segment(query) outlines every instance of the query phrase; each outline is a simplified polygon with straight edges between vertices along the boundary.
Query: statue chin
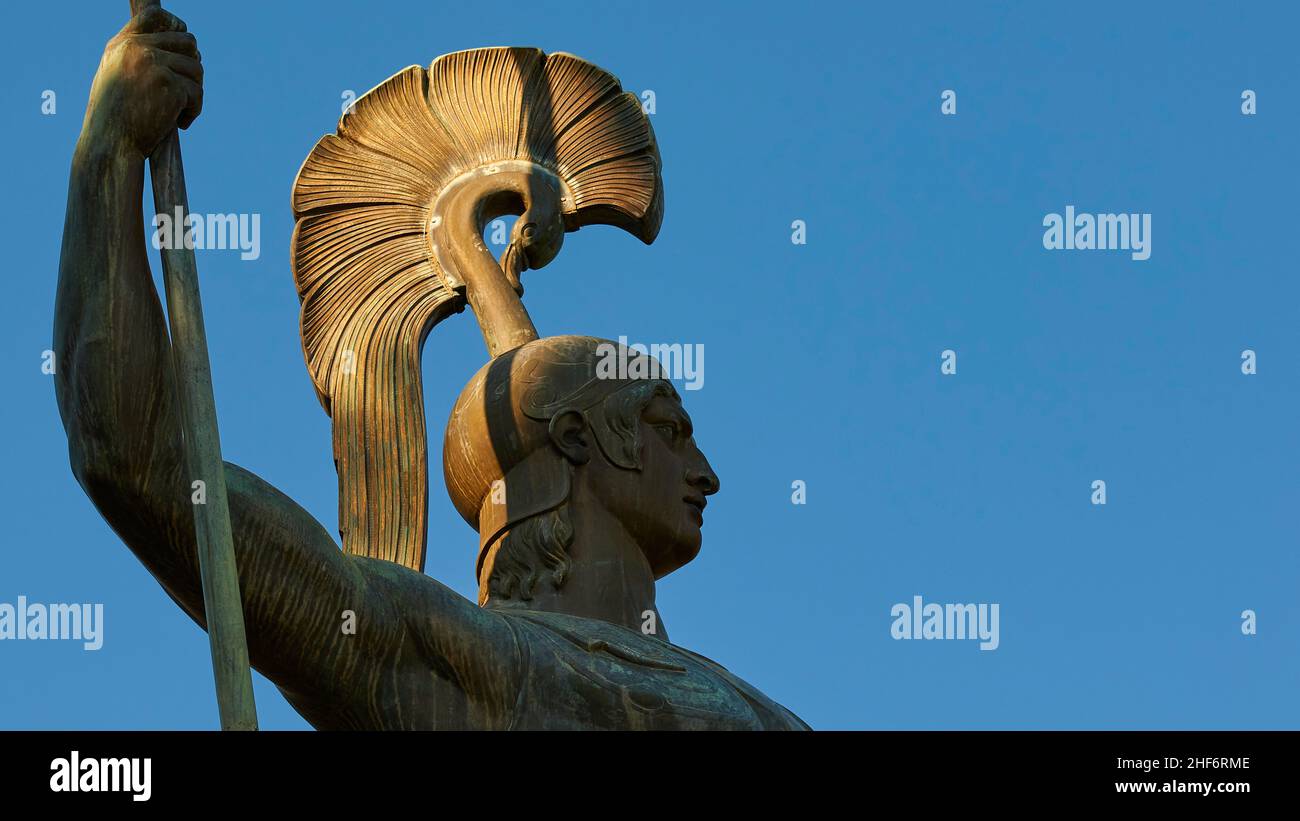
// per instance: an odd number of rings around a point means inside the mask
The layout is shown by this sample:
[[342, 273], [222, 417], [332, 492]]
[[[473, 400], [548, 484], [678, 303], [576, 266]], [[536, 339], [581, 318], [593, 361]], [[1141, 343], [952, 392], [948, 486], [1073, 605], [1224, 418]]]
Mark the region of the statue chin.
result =
[[698, 556], [702, 545], [702, 539], [696, 530], [695, 538], [673, 544], [647, 552], [646, 557], [649, 562], [656, 580], [661, 579], [692, 561]]

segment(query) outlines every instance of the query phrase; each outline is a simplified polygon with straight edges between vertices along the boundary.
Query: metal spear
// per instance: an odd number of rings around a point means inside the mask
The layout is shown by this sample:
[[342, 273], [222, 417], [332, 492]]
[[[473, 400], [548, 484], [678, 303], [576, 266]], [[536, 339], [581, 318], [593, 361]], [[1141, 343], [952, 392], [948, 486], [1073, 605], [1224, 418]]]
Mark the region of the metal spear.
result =
[[[199, 565], [221, 725], [224, 730], [257, 730], [257, 722], [240, 592], [234, 551], [207, 346], [194, 253], [188, 242], [171, 243], [161, 251], [174, 368], [184, 434], [185, 461], [192, 482], [202, 482], [203, 496], [196, 493], [190, 498], [205, 500], [193, 505]], [[178, 134], [174, 129], [154, 150], [149, 158], [156, 213], [172, 215], [179, 211], [183, 219], [174, 234], [186, 236], [189, 213]], [[160, 0], [131, 0], [132, 16], [161, 5]]]

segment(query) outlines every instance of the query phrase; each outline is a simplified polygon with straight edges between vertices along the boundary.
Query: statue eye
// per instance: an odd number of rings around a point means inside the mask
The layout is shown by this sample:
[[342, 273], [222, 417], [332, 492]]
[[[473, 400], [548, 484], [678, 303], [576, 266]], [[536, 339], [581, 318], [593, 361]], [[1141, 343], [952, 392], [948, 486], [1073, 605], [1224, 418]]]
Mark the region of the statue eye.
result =
[[537, 228], [536, 224], [532, 223], [528, 223], [522, 228], [521, 235], [524, 240], [532, 240], [536, 234]]
[[673, 424], [659, 424], [654, 426], [656, 430], [660, 432], [663, 435], [671, 442], [676, 438], [677, 430], [677, 426]]

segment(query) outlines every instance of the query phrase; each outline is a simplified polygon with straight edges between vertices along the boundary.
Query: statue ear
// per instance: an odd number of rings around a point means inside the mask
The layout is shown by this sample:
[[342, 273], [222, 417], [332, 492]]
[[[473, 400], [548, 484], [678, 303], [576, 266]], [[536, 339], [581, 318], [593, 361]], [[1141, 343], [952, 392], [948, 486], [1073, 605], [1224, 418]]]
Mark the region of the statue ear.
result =
[[551, 418], [548, 429], [552, 444], [562, 453], [569, 462], [575, 465], [584, 465], [591, 459], [592, 440], [586, 418], [581, 412], [570, 409], [557, 414]]

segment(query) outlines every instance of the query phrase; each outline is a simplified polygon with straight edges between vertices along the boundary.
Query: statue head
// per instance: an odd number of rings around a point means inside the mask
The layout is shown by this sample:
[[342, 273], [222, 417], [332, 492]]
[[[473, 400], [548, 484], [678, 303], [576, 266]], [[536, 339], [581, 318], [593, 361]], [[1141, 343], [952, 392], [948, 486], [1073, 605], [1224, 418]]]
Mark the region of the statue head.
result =
[[719, 481], [693, 439], [691, 423], [672, 384], [661, 376], [659, 362], [608, 341], [579, 335], [539, 339], [500, 355], [483, 367], [460, 393], [448, 425], [444, 445], [444, 473], [449, 494], [462, 517], [479, 531], [478, 575], [481, 599], [529, 600], [537, 584], [564, 585], [575, 533], [569, 510], [576, 493], [608, 514], [642, 550], [656, 580], [694, 559], [700, 549], [705, 499], [719, 489]]

